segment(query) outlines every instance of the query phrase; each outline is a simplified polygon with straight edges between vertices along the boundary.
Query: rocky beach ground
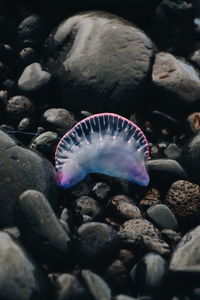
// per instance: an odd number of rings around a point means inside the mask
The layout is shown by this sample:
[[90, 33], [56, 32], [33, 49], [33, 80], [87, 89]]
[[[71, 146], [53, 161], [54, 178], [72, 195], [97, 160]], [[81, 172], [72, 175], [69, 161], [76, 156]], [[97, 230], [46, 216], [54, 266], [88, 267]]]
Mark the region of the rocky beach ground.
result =
[[[168, 0], [81, 1], [22, 1], [2, 0], [0, 4], [0, 300], [195, 300], [200, 299], [200, 1]], [[72, 188], [64, 190], [58, 186], [55, 168], [54, 153], [60, 138], [78, 122], [88, 116], [103, 112], [112, 112], [128, 118], [142, 129], [150, 145], [150, 159], [146, 162], [151, 182], [145, 188], [124, 180], [100, 174], [91, 174]]]

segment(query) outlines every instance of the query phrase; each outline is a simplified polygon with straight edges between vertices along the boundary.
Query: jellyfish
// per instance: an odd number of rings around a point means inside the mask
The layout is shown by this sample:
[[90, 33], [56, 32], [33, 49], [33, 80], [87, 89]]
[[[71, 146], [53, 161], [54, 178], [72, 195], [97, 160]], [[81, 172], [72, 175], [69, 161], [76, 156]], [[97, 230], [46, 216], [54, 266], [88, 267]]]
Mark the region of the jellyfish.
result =
[[146, 165], [146, 161], [149, 157], [149, 147], [146, 137], [138, 126], [129, 120], [123, 117], [113, 113], [103, 113], [93, 115], [84, 119], [79, 122], [69, 131], [61, 139], [57, 146], [55, 154], [55, 166], [57, 174], [58, 184], [65, 189], [67, 189], [75, 185], [85, 178], [89, 173], [99, 173], [128, 180], [141, 186], [147, 186], [149, 182], [149, 177]]

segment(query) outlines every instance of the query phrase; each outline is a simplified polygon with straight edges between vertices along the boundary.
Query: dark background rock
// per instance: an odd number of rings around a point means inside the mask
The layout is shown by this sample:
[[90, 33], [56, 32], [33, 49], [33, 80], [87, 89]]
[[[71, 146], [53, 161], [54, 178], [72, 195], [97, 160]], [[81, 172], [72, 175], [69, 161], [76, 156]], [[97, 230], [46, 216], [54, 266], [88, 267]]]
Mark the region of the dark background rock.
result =
[[[144, 92], [145, 82], [148, 78], [154, 54], [154, 46], [151, 40], [140, 30], [129, 23], [115, 16], [100, 12], [90, 12], [76, 15], [62, 22], [50, 35], [45, 44], [45, 51], [47, 59], [46, 66], [47, 70], [56, 77], [56, 97], [60, 96], [62, 105], [67, 109], [74, 111], [87, 110], [94, 112], [100, 112], [107, 111], [129, 113], [136, 110], [141, 104]], [[90, 26], [90, 30], [88, 32], [88, 26]]]
[[[36, 153], [32, 151], [19, 146], [15, 143], [13, 139], [0, 130], [0, 151], [5, 154], [0, 157], [0, 178], [1, 176], [0, 187], [1, 192], [0, 199], [0, 226], [9, 226], [15, 224], [15, 209], [17, 200], [22, 192], [28, 189], [34, 189], [43, 192], [52, 205], [55, 206], [57, 197], [55, 172], [51, 164]], [[17, 177], [17, 183], [15, 182]]]

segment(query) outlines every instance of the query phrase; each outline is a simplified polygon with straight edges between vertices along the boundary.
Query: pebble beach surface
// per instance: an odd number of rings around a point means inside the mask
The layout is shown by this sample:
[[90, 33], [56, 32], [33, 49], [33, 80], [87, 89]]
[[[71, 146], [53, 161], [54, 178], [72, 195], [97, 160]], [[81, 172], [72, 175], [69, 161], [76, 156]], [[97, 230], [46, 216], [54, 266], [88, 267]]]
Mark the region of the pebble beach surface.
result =
[[[0, 4], [0, 300], [200, 300], [200, 1], [168, 0], [82, 1], [36, 1], [2, 0]], [[66, 190], [58, 186], [54, 157], [57, 144], [64, 134], [80, 121], [89, 116], [104, 112], [117, 113], [133, 122], [142, 129], [149, 143], [150, 157], [146, 163], [150, 179], [149, 186], [142, 187], [122, 179], [99, 174], [90, 174], [78, 184]]]

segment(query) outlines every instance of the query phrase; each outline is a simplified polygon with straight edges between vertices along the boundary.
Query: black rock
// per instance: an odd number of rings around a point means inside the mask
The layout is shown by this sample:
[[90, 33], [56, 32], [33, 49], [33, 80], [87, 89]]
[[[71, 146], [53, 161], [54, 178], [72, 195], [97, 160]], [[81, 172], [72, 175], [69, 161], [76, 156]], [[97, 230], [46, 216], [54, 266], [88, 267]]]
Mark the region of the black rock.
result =
[[86, 295], [86, 292], [84, 287], [83, 286], [75, 276], [71, 274], [62, 274], [56, 279], [56, 283], [55, 281], [57, 291], [56, 292], [56, 300], [78, 300], [85, 299]]
[[200, 134], [198, 133], [192, 137], [185, 145], [182, 152], [181, 159], [181, 163], [186, 171], [188, 175], [188, 179], [193, 182], [199, 184], [200, 184], [199, 170], [200, 166], [200, 150], [199, 152], [200, 146]]
[[33, 150], [36, 150], [46, 157], [48, 159], [52, 161], [54, 161], [54, 158], [56, 147], [59, 141], [58, 135], [54, 132], [48, 131], [44, 133], [43, 133], [34, 139], [31, 143], [29, 147]]
[[20, 195], [18, 206], [17, 215], [17, 222], [24, 241], [31, 250], [44, 261], [52, 260], [57, 262], [58, 261], [67, 262], [69, 255], [69, 249], [68, 245], [70, 240], [67, 234], [63, 229], [55, 215], [50, 205], [47, 200], [42, 193], [32, 190], [28, 190]]
[[166, 229], [177, 230], [178, 226], [178, 224], [176, 218], [172, 212], [166, 205], [162, 204], [156, 204], [158, 205], [151, 206], [147, 211], [147, 215], [154, 225], [160, 229]]
[[169, 206], [173, 212], [180, 222], [182, 226], [187, 228], [199, 224], [200, 216], [200, 186], [187, 181], [181, 180], [174, 182], [168, 191], [166, 196], [164, 200], [164, 203]]
[[185, 56], [191, 51], [194, 40], [194, 15], [195, 11], [193, 7], [193, 2], [190, 2], [182, 0], [178, 1], [169, 0], [160, 1], [160, 4], [157, 8], [154, 16], [152, 17], [150, 25], [152, 29], [151, 33], [153, 38], [156, 42], [160, 49], [167, 50], [177, 55], [181, 55]]
[[33, 102], [28, 98], [20, 95], [21, 96], [14, 96], [13, 98], [9, 99], [6, 107], [6, 111], [5, 114], [7, 119], [11, 125], [17, 125], [23, 118], [28, 117], [32, 117], [34, 114], [35, 106]]
[[91, 220], [97, 220], [102, 214], [102, 208], [99, 202], [96, 200], [88, 196], [83, 196], [75, 200], [73, 207], [74, 207], [76, 213], [78, 213], [82, 215], [86, 215], [91, 217]]
[[0, 226], [12, 226], [15, 221], [15, 209], [17, 200], [21, 193], [28, 189], [34, 189], [44, 193], [44, 194], [53, 206], [55, 206], [57, 197], [57, 184], [54, 169], [51, 164], [36, 153], [28, 149], [18, 146], [13, 139], [0, 130], [0, 151], [4, 154], [0, 156], [0, 188], [1, 192], [0, 199]]
[[45, 88], [47, 87], [51, 79], [51, 74], [45, 71], [43, 71], [41, 66], [39, 63], [35, 62], [25, 68], [18, 81], [18, 87], [21, 92], [32, 94], [44, 89]]
[[[162, 286], [163, 282], [167, 269], [167, 264], [166, 262], [160, 255], [152, 253], [145, 255], [138, 263], [136, 266], [134, 266], [131, 272], [131, 276], [134, 283], [140, 295], [158, 295], [161, 291]], [[160, 296], [160, 300], [162, 298], [161, 294]]]
[[147, 163], [151, 181], [151, 183], [156, 185], [157, 186], [163, 186], [167, 187], [168, 186], [173, 182], [177, 180], [185, 179], [188, 177], [187, 176], [184, 170], [178, 162], [174, 160], [170, 159], [156, 159], [154, 160], [149, 160]]
[[[95, 263], [96, 266], [96, 261], [104, 263], [113, 255], [115, 254], [118, 248], [118, 237], [116, 231], [110, 226], [106, 224], [102, 223], [95, 222], [91, 222], [82, 225], [78, 228], [77, 233], [77, 238], [76, 249], [79, 259], [82, 264], [91, 264]], [[99, 262], [99, 266], [101, 265]]]
[[116, 16], [101, 12], [91, 12], [81, 13], [63, 21], [50, 35], [45, 44], [45, 48], [47, 60], [47, 68], [52, 74], [56, 75], [57, 80], [56, 89], [56, 97], [60, 96], [62, 106], [73, 111], [87, 110], [93, 112], [100, 112], [108, 111], [125, 113], [129, 113], [136, 110], [136, 107], [141, 106], [142, 99], [142, 95], [146, 92], [145, 85], [150, 69], [154, 52], [154, 47], [152, 41], [139, 29], [132, 24]]
[[61, 108], [50, 108], [43, 113], [42, 118], [42, 122], [45, 128], [49, 129], [47, 130], [52, 130], [57, 132], [58, 133], [62, 136], [63, 135], [73, 127], [77, 122], [73, 114], [65, 109]]
[[[191, 107], [195, 107], [199, 104], [199, 100], [200, 86], [199, 88], [200, 78], [199, 73], [195, 70], [193, 66], [183, 60], [179, 59], [168, 53], [161, 52], [156, 55], [156, 58], [154, 63], [152, 77], [153, 83], [156, 88], [155, 90], [157, 95], [157, 105], [163, 110], [171, 112], [175, 115], [180, 117], [185, 116], [186, 111]], [[180, 107], [182, 108], [180, 111]]]
[[36, 47], [41, 46], [41, 44], [45, 38], [49, 30], [49, 26], [48, 21], [46, 17], [38, 14], [32, 14], [27, 17], [19, 24], [17, 32], [17, 42], [20, 48], [29, 47]]
[[29, 257], [19, 244], [15, 243], [7, 233], [1, 232], [0, 235], [0, 275], [0, 299], [19, 300], [46, 300], [52, 299], [51, 294], [51, 290], [47, 280], [44, 276], [41, 271]]
[[112, 298], [111, 294], [111, 290], [110, 288], [104, 280], [98, 275], [88, 270], [83, 270], [82, 272], [82, 276], [84, 280], [89, 292], [93, 297], [93, 299], [98, 300], [111, 300]]

